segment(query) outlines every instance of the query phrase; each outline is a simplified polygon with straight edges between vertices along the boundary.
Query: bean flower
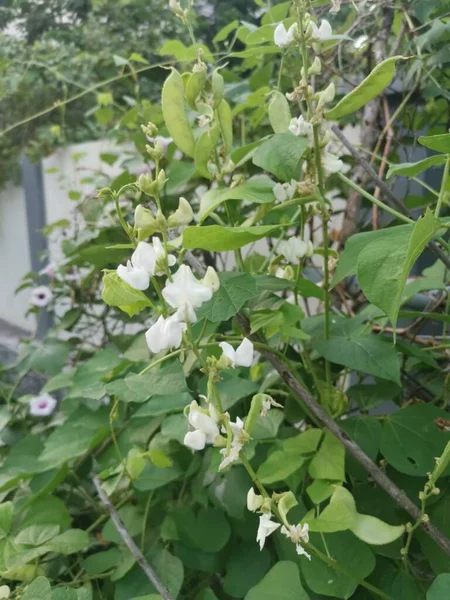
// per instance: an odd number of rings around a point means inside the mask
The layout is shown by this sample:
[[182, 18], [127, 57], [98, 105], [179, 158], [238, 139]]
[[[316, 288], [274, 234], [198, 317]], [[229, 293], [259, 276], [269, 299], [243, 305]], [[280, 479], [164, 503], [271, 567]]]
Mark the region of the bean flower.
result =
[[299, 136], [306, 136], [311, 139], [313, 135], [313, 125], [309, 122], [304, 119], [303, 114], [297, 118], [293, 118], [290, 123], [289, 127], [289, 131], [291, 131], [294, 135]]
[[287, 31], [283, 23], [280, 23], [276, 28], [274, 32], [274, 42], [279, 48], [284, 48], [288, 46], [294, 42], [294, 37], [297, 31], [297, 24], [295, 23], [289, 27]]
[[301, 541], [308, 543], [309, 541], [309, 531], [308, 524], [305, 524], [302, 526], [299, 525], [295, 526], [289, 525], [287, 528], [284, 524], [280, 531], [293, 542], [296, 546], [296, 551], [298, 555], [303, 555], [311, 561], [311, 556], [305, 549], [300, 542]]
[[273, 522], [271, 519], [272, 515], [269, 513], [263, 513], [259, 518], [259, 524], [256, 541], [259, 543], [260, 550], [264, 548], [266, 538], [270, 535], [280, 527], [280, 523]]
[[56, 399], [46, 392], [41, 395], [31, 398], [29, 402], [29, 411], [32, 416], [47, 416], [51, 415], [56, 407], [57, 403]]
[[229, 360], [231, 368], [240, 367], [249, 367], [252, 365], [254, 357], [254, 348], [252, 342], [245, 337], [236, 350], [227, 342], [221, 342], [219, 345], [223, 352], [223, 355]]
[[311, 21], [310, 25], [311, 29], [311, 34], [312, 38], [316, 41], [321, 41], [319, 42], [327, 41], [331, 39], [333, 35], [331, 26], [329, 22], [324, 19], [321, 23], [319, 27], [313, 22]]
[[[148, 289], [150, 282], [150, 277], [156, 274], [158, 275], [164, 273], [161, 269], [161, 263], [165, 258], [166, 254], [159, 238], [153, 236], [152, 240], [153, 244], [141, 241], [133, 253], [126, 265], [119, 265], [117, 268], [117, 273], [119, 277], [132, 287], [142, 291]], [[173, 266], [176, 261], [175, 256], [168, 254], [167, 261], [169, 266]]]
[[[249, 435], [244, 429], [244, 422], [238, 416], [235, 423], [231, 422], [229, 424], [232, 434], [231, 447], [223, 448], [219, 451], [224, 457], [219, 466], [220, 471], [239, 459], [239, 455], [245, 444], [249, 439]], [[224, 426], [221, 431], [226, 434], [226, 429]]]
[[313, 253], [313, 247], [310, 241], [306, 242], [296, 237], [292, 237], [288, 240], [280, 243], [277, 249], [277, 253], [285, 257], [288, 262], [294, 265], [298, 265], [303, 257], [310, 257]]
[[289, 182], [283, 183], [277, 183], [273, 188], [273, 192], [277, 201], [281, 203], [289, 200], [293, 199], [297, 189], [297, 182], [293, 179]]
[[190, 267], [186, 265], [181, 265], [177, 272], [173, 276], [171, 282], [167, 282], [162, 292], [163, 297], [170, 307], [181, 310], [184, 317], [191, 321], [195, 321], [195, 308], [199, 308], [202, 304], [210, 299], [217, 286], [217, 282], [213, 282], [213, 275], [209, 275], [205, 285], [205, 280], [199, 281], [194, 275]]
[[189, 424], [195, 429], [185, 434], [184, 445], [196, 451], [203, 450], [206, 444], [212, 444], [220, 438], [219, 428], [217, 424], [218, 420], [218, 416], [211, 404], [208, 411], [201, 409], [195, 400], [190, 403], [188, 418]]
[[179, 315], [176, 313], [170, 317], [165, 318], [161, 315], [158, 319], [147, 331], [145, 335], [147, 345], [150, 351], [155, 354], [162, 351], [180, 347], [183, 333], [186, 331], [186, 324], [181, 320], [179, 320]]

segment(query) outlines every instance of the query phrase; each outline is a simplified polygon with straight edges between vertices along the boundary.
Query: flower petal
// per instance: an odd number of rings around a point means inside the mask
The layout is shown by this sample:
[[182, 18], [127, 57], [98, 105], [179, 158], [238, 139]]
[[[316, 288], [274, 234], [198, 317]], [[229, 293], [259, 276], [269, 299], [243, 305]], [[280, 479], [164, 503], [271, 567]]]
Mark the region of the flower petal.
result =
[[205, 449], [206, 440], [206, 436], [202, 431], [196, 430], [192, 432], [188, 432], [185, 436], [183, 441], [184, 445], [196, 451]]
[[252, 342], [248, 338], [244, 338], [235, 353], [235, 362], [236, 366], [249, 367], [252, 365], [254, 357], [254, 348]]

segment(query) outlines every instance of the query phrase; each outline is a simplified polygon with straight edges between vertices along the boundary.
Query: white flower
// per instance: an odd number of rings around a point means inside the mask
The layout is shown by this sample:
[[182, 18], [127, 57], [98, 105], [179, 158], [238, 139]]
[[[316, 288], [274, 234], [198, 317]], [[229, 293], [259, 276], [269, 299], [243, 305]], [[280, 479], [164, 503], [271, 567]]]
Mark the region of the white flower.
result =
[[277, 201], [281, 203], [293, 198], [297, 189], [297, 181], [291, 179], [290, 183], [288, 182], [282, 184], [277, 182], [273, 188], [273, 192]]
[[313, 253], [313, 247], [310, 241], [306, 242], [296, 237], [292, 237], [288, 240], [280, 243], [277, 249], [277, 254], [282, 255], [286, 258], [286, 260], [292, 264], [296, 265], [300, 263], [300, 259], [305, 256], [310, 257]]
[[50, 303], [53, 298], [53, 294], [51, 290], [48, 286], [38, 286], [31, 291], [30, 304], [37, 307], [42, 308], [46, 306]]
[[57, 400], [47, 393], [45, 393], [38, 396], [31, 398], [29, 402], [29, 411], [31, 415], [36, 416], [49, 416], [54, 410], [57, 404]]
[[326, 41], [332, 38], [332, 29], [330, 23], [324, 19], [321, 22], [320, 28], [313, 22], [310, 23], [311, 31], [312, 38], [317, 41]]
[[334, 84], [335, 83], [330, 83], [324, 91], [317, 93], [318, 99], [317, 110], [321, 109], [324, 105], [328, 104], [334, 100], [336, 94], [336, 90]]
[[236, 350], [227, 342], [221, 342], [219, 345], [222, 350], [224, 355], [228, 358], [233, 368], [237, 366], [250, 367], [252, 364], [254, 356], [254, 350], [252, 342], [245, 337]]
[[271, 514], [262, 514], [259, 519], [259, 524], [256, 541], [258, 542], [261, 550], [263, 549], [265, 542], [266, 538], [279, 528], [281, 524], [271, 521]]
[[179, 204], [177, 209], [168, 219], [168, 227], [177, 227], [187, 225], [193, 220], [194, 214], [190, 205], [184, 197], [180, 197]]
[[124, 281], [133, 288], [141, 291], [146, 290], [149, 286], [150, 282], [150, 278], [149, 274], [145, 269], [139, 268], [133, 266], [130, 260], [128, 260], [126, 265], [119, 265], [117, 268], [117, 275]]
[[283, 23], [280, 23], [274, 31], [274, 42], [278, 47], [283, 48], [293, 43], [294, 41], [294, 36], [297, 32], [298, 28], [296, 23], [290, 26], [289, 30], [286, 31], [286, 29]]
[[264, 499], [262, 496], [255, 493], [253, 487], [251, 487], [248, 492], [247, 497], [247, 509], [252, 512], [255, 512], [260, 509], [263, 503]]
[[0, 587], [0, 600], [7, 600], [10, 596], [10, 589], [8, 585], [3, 585], [1, 586]]
[[[221, 449], [220, 452], [224, 457], [219, 466], [219, 470], [223, 469], [239, 459], [239, 455], [245, 443], [249, 438], [248, 434], [244, 430], [244, 423], [238, 416], [235, 423], [231, 422], [229, 423], [233, 436], [230, 449], [226, 448]], [[226, 433], [226, 429], [222, 427], [222, 432]]]
[[172, 282], [167, 282], [162, 292], [163, 297], [170, 306], [177, 309], [185, 307], [189, 305], [194, 308], [198, 308], [206, 301], [212, 297], [212, 290], [206, 285], [195, 278], [190, 267], [186, 265], [181, 265], [177, 272], [173, 276]]
[[311, 65], [308, 69], [308, 75], [313, 75], [320, 74], [322, 70], [322, 64], [320, 59], [317, 55], [314, 59], [313, 63]]
[[304, 119], [303, 114], [297, 118], [292, 118], [289, 127], [289, 131], [291, 131], [294, 135], [299, 136], [307, 136], [311, 138], [313, 134], [313, 125], [309, 122]]
[[[164, 263], [166, 255], [164, 248], [160, 239], [156, 236], [152, 238], [152, 246], [154, 250], [155, 254], [155, 275], [164, 275]], [[169, 267], [173, 266], [176, 262], [176, 257], [170, 254], [167, 254], [167, 263]]]
[[184, 322], [180, 321], [177, 314], [165, 319], [163, 316], [160, 316], [156, 322], [148, 330], [145, 335], [146, 340], [149, 350], [155, 354], [167, 349], [177, 348], [181, 345], [182, 335], [186, 330], [186, 325]]
[[327, 175], [336, 173], [342, 171], [344, 167], [344, 162], [334, 155], [330, 153], [325, 151], [322, 156], [322, 164]]
[[216, 271], [213, 267], [209, 266], [204, 277], [201, 282], [201, 283], [209, 288], [213, 293], [217, 291], [220, 287], [220, 281]]
[[334, 14], [338, 13], [341, 7], [341, 0], [332, 0], [332, 7], [330, 10], [330, 14]]
[[190, 403], [188, 421], [195, 431], [186, 433], [184, 440], [184, 445], [194, 450], [202, 450], [207, 443], [212, 444], [216, 438], [220, 435], [217, 423], [218, 417], [216, 410], [209, 410], [209, 414], [201, 410], [197, 402], [195, 400]]
[[300, 542], [301, 540], [305, 543], [309, 543], [309, 528], [307, 523], [302, 526], [298, 525], [294, 526], [289, 525], [289, 527], [283, 526], [280, 531], [293, 542], [296, 546], [296, 550], [297, 554], [301, 555], [305, 555], [311, 561], [311, 557], [305, 549]]

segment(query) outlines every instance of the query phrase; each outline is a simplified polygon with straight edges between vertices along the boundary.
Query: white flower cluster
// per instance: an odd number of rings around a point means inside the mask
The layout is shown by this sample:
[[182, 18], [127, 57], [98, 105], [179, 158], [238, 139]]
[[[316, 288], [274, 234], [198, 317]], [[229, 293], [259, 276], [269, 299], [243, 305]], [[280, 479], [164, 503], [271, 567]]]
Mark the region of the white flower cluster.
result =
[[293, 526], [289, 524], [283, 525], [272, 520], [273, 516], [271, 510], [271, 500], [267, 497], [265, 498], [261, 495], [255, 493], [253, 488], [250, 488], [247, 495], [247, 509], [252, 512], [258, 512], [260, 513], [258, 530], [256, 540], [259, 544], [260, 550], [264, 547], [266, 538], [276, 531], [281, 526], [281, 533], [290, 539], [296, 546], [296, 552], [300, 555], [304, 555], [310, 560], [310, 555], [306, 551], [301, 542], [305, 543], [309, 543], [309, 531], [308, 524]]
[[311, 241], [306, 242], [296, 237], [292, 237], [287, 240], [280, 242], [276, 251], [278, 255], [284, 256], [289, 263], [294, 265], [298, 265], [303, 257], [312, 257], [314, 250]]
[[[321, 23], [319, 27], [312, 21], [310, 21], [305, 33], [305, 37], [312, 42], [324, 42], [332, 39], [333, 34], [330, 23], [324, 19]], [[298, 33], [298, 27], [297, 23], [292, 24], [287, 31], [283, 23], [281, 23], [275, 28], [274, 35], [274, 43], [281, 48], [285, 48], [293, 44]]]

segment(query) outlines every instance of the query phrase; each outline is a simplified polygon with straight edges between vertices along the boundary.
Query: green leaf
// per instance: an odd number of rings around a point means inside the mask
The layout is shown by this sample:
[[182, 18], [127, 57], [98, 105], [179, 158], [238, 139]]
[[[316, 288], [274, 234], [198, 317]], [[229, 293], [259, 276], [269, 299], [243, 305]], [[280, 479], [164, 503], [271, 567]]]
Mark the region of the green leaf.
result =
[[405, 525], [392, 526], [373, 516], [362, 514], [357, 514], [353, 527], [350, 528], [355, 535], [362, 541], [372, 545], [383, 545], [388, 544], [398, 539], [405, 531]]
[[88, 399], [99, 400], [106, 395], [105, 384], [103, 379], [108, 377], [112, 372], [121, 362], [117, 350], [110, 348], [105, 348], [96, 353], [95, 355], [77, 368], [73, 378], [73, 383], [70, 389], [67, 397], [72, 398], [84, 398]]
[[429, 472], [433, 471], [435, 464], [435, 458], [441, 455], [448, 440], [448, 435], [436, 426], [435, 420], [439, 418], [448, 418], [448, 414], [431, 404], [414, 404], [385, 416], [380, 449], [386, 460], [397, 470], [408, 475], [419, 476], [424, 476]]
[[382, 380], [374, 384], [358, 384], [351, 387], [346, 392], [348, 397], [352, 402], [356, 403], [359, 408], [366, 411], [390, 400], [394, 400], [399, 394], [401, 390], [397, 385], [387, 381]]
[[252, 542], [248, 542], [239, 546], [232, 554], [225, 568], [226, 573], [223, 582], [223, 588], [226, 593], [236, 598], [243, 598], [251, 588], [257, 584], [264, 576], [268, 570], [270, 565], [270, 555], [267, 549], [260, 551], [256, 544]]
[[311, 461], [308, 471], [311, 477], [315, 479], [323, 479], [335, 481], [345, 481], [345, 470], [344, 466], [345, 458], [345, 449], [341, 442], [330, 433], [326, 431], [323, 441], [320, 446], [318, 451]]
[[145, 418], [168, 414], [174, 412], [181, 412], [192, 400], [192, 396], [187, 392], [179, 393], [168, 395], [155, 395], [132, 415], [132, 419]]
[[364, 415], [347, 419], [341, 422], [341, 427], [349, 436], [371, 459], [375, 461], [379, 451], [382, 429], [380, 422], [374, 417]]
[[21, 530], [15, 538], [15, 543], [33, 546], [39, 546], [44, 544], [59, 534], [60, 530], [59, 525], [33, 525]]
[[261, 204], [274, 202], [275, 198], [273, 192], [274, 182], [267, 177], [263, 176], [257, 176], [252, 178], [243, 184], [235, 187], [213, 188], [207, 191], [201, 198], [199, 215], [200, 223], [204, 220], [219, 206], [224, 202], [228, 200], [247, 200], [245, 201]]
[[47, 338], [43, 343], [32, 352], [29, 358], [26, 362], [27, 369], [46, 373], [50, 375], [54, 375], [60, 372], [65, 365], [71, 348], [70, 344], [54, 338]]
[[110, 306], [115, 306], [130, 316], [130, 317], [144, 309], [152, 306], [150, 301], [142, 291], [134, 289], [125, 282], [114, 272], [110, 273], [105, 273], [103, 277], [103, 287], [101, 295], [104, 302]]
[[45, 577], [39, 576], [28, 586], [25, 592], [22, 596], [22, 600], [51, 600], [51, 589], [49, 581]]
[[424, 249], [440, 227], [440, 223], [429, 209], [425, 215], [416, 222], [412, 233], [407, 235], [402, 231], [399, 235], [395, 228], [391, 229], [392, 237], [385, 238], [371, 243], [363, 249], [358, 258], [357, 265], [358, 280], [364, 293], [370, 302], [385, 311], [395, 329], [405, 285], [407, 278], [412, 267]]
[[22, 519], [21, 526], [24, 528], [33, 525], [58, 525], [63, 530], [68, 528], [72, 522], [72, 518], [62, 500], [54, 496], [46, 495], [36, 499], [25, 513]]
[[[275, 134], [288, 133], [291, 119], [291, 114], [289, 105], [285, 95], [278, 91], [274, 91], [268, 108], [269, 121]], [[273, 27], [272, 30], [272, 40], [273, 38]]]
[[196, 513], [190, 508], [182, 508], [173, 513], [178, 533], [181, 541], [188, 546], [201, 550], [208, 553], [215, 553], [220, 551], [227, 543], [231, 534], [231, 529], [227, 519], [222, 511], [211, 508], [200, 508]]
[[327, 120], [338, 120], [356, 111], [367, 104], [371, 100], [379, 95], [392, 81], [395, 75], [395, 64], [397, 60], [406, 60], [406, 57], [399, 56], [395, 56], [387, 59], [378, 64], [366, 78], [355, 88], [348, 94], [333, 108], [326, 113]]
[[433, 582], [427, 592], [426, 600], [442, 600], [445, 598], [450, 598], [450, 573], [444, 573], [439, 575]]
[[328, 360], [351, 369], [388, 380], [400, 385], [400, 364], [395, 347], [391, 342], [384, 338], [371, 334], [357, 336], [357, 332], [351, 332], [347, 334], [333, 335], [329, 340], [313, 340], [310, 345], [322, 356]]
[[86, 531], [79, 529], [70, 529], [48, 541], [45, 546], [50, 551], [65, 555], [76, 553], [86, 549], [89, 545], [89, 537]]
[[420, 144], [437, 152], [448, 154], [450, 153], [450, 132], [445, 134], [436, 135], [428, 136], [420, 136], [418, 140]]
[[345, 245], [344, 251], [341, 255], [337, 266], [335, 274], [331, 283], [331, 287], [334, 287], [346, 277], [357, 274], [357, 263], [359, 256], [365, 247], [378, 240], [383, 240], [392, 236], [392, 230], [394, 229], [396, 233], [395, 235], [399, 235], [401, 239], [408, 236], [412, 231], [413, 225], [404, 225], [393, 228], [382, 229], [355, 234], [348, 239]]
[[0, 540], [8, 536], [12, 524], [13, 514], [13, 503], [9, 501], [0, 504]]
[[90, 575], [97, 575], [110, 570], [117, 565], [122, 558], [122, 552], [117, 548], [111, 548], [111, 549], [93, 554], [82, 561], [87, 574]]
[[280, 225], [255, 226], [251, 227], [226, 227], [215, 225], [201, 227], [197, 226], [187, 227], [183, 230], [183, 248], [192, 249], [198, 248], [211, 251], [228, 251], [235, 250], [265, 237], [279, 229]]
[[100, 410], [94, 413], [84, 407], [80, 407], [66, 422], [54, 430], [46, 440], [44, 449], [39, 457], [38, 466], [41, 471], [57, 467], [67, 461], [72, 460], [82, 455], [92, 448], [98, 445], [106, 438], [109, 432], [108, 410]]
[[230, 23], [224, 27], [217, 33], [213, 39], [213, 43], [216, 44], [216, 43], [224, 41], [232, 32], [236, 30], [239, 25], [239, 20], [235, 20]]
[[253, 164], [271, 173], [282, 181], [288, 181], [299, 178], [302, 158], [305, 151], [309, 145], [309, 140], [305, 137], [296, 136], [289, 132], [276, 134], [257, 148], [253, 156]]
[[260, 582], [247, 593], [245, 600], [284, 600], [309, 600], [309, 596], [305, 591], [301, 584], [297, 565], [293, 562], [289, 561], [280, 561], [273, 566]]
[[386, 178], [388, 179], [395, 175], [401, 175], [410, 177], [414, 177], [430, 167], [441, 165], [446, 162], [446, 157], [439, 155], [433, 155], [415, 163], [403, 163], [391, 165], [387, 173]]
[[334, 486], [334, 491], [328, 504], [318, 517], [307, 520], [310, 531], [316, 531], [326, 533], [332, 533], [351, 529], [355, 526], [357, 514], [355, 502], [351, 493], [345, 488], [341, 486]]
[[141, 375], [135, 374], [129, 374], [125, 378], [116, 380], [106, 385], [106, 391], [110, 394], [116, 396], [122, 401], [127, 403], [134, 402], [141, 403], [156, 395], [166, 395], [187, 392], [187, 388], [183, 369], [179, 361], [175, 361], [170, 364], [165, 366], [158, 371], [149, 371]]
[[392, 598], [410, 600], [424, 600], [424, 596], [417, 586], [413, 578], [405, 571], [400, 571], [396, 577], [393, 583], [390, 594], [391, 594]]
[[[360, 541], [349, 530], [325, 535], [326, 547], [319, 533], [311, 533], [311, 543], [325, 553], [329, 551], [330, 555], [340, 564], [345, 566], [349, 574], [344, 574], [317, 559], [299, 561], [304, 578], [309, 588], [318, 595], [331, 596], [342, 599], [347, 599], [351, 597], [358, 586], [359, 581], [364, 579], [375, 569], [375, 559], [368, 545]], [[396, 596], [399, 600], [408, 597]]]
[[254, 279], [250, 274], [239, 272], [223, 272], [219, 274], [220, 284], [219, 290], [215, 292], [212, 298], [204, 304], [197, 312], [197, 318], [206, 318], [213, 322], [217, 322], [226, 321], [235, 315], [250, 298], [252, 298], [258, 294], [258, 289]]
[[434, 469], [430, 477], [430, 482], [435, 484], [438, 480], [445, 472], [450, 463], [450, 442], [448, 442], [439, 458], [436, 459], [436, 464]]
[[[320, 430], [316, 429], [312, 429], [284, 441], [268, 457], [260, 466], [257, 473], [259, 479], [263, 484], [268, 484], [283, 480], [300, 468], [309, 457], [316, 449], [322, 434]], [[253, 431], [252, 436], [256, 436]]]

